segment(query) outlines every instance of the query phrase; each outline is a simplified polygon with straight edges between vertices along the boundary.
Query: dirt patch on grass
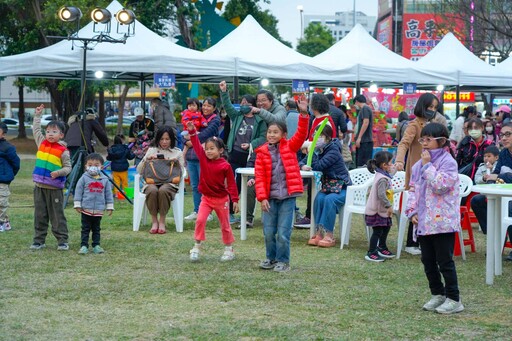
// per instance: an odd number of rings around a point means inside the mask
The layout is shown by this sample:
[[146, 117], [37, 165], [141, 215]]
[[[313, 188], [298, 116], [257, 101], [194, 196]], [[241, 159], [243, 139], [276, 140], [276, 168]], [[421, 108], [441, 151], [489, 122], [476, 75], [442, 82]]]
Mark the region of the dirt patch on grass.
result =
[[18, 154], [33, 154], [35, 155], [37, 151], [37, 147], [34, 140], [29, 138], [23, 138], [21, 139], [16, 137], [14, 138], [8, 139], [10, 143], [14, 145]]

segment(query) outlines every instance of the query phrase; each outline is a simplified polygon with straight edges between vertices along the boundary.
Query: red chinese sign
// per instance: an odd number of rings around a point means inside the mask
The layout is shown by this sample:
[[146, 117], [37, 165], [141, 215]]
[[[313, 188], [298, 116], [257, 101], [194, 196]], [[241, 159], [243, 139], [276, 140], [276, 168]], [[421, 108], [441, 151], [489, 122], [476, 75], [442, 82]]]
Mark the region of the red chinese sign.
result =
[[403, 57], [413, 60], [419, 60], [424, 56], [432, 49], [433, 49], [445, 34], [450, 31], [460, 38], [464, 35], [462, 34], [464, 25], [460, 20], [454, 19], [449, 22], [441, 17], [434, 14], [418, 14], [404, 13], [403, 18], [403, 28], [402, 51]]

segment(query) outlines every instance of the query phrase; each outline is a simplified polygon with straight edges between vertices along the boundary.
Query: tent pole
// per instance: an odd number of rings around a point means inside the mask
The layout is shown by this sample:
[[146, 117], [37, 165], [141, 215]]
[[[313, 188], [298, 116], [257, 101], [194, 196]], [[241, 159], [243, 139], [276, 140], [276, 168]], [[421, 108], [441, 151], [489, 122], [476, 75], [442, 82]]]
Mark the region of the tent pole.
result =
[[456, 118], [458, 118], [460, 114], [460, 87], [457, 83], [456, 90]]
[[360, 94], [361, 90], [360, 83], [360, 81], [356, 81], [356, 96]]
[[239, 103], [239, 80], [238, 76], [234, 76], [233, 79], [233, 83], [234, 103]]
[[146, 112], [145, 104], [146, 96], [146, 87], [145, 89], [146, 83], [144, 79], [144, 77], [142, 74], [141, 81], [141, 108], [143, 109], [144, 113], [144, 117], [146, 116], [145, 112]]

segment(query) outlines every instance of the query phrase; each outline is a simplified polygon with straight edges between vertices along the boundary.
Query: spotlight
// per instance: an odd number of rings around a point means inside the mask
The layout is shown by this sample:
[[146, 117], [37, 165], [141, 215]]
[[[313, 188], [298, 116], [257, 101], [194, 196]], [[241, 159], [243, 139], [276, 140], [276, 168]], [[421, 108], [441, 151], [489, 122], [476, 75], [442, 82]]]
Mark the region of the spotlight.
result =
[[267, 78], [263, 78], [260, 83], [261, 85], [261, 86], [265, 87], [269, 85], [269, 80]]
[[437, 91], [441, 92], [442, 91], [444, 90], [444, 85], [438, 85], [437, 87]]
[[105, 76], [104, 75], [103, 71], [99, 70], [95, 72], [95, 76], [97, 79], [101, 79]]
[[94, 22], [99, 23], [105, 24], [111, 21], [111, 13], [106, 9], [98, 8], [97, 6], [91, 13], [91, 18]]
[[369, 88], [369, 91], [372, 92], [376, 92], [378, 91], [378, 87], [377, 84], [371, 84]]
[[72, 7], [64, 6], [58, 12], [58, 16], [61, 21], [68, 22], [72, 22], [78, 20], [82, 17], [82, 13], [80, 9], [76, 7]]
[[123, 9], [119, 11], [118, 11], [115, 16], [118, 22], [123, 25], [129, 25], [135, 21], [135, 15], [133, 11], [127, 9]]

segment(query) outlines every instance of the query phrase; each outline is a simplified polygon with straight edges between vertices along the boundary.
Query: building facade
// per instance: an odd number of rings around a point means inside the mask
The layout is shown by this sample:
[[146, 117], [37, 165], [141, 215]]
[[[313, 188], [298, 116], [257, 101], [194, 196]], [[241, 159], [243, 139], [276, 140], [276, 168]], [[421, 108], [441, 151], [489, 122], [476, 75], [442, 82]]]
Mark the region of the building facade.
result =
[[362, 12], [358, 11], [355, 12], [355, 21], [354, 19], [354, 11], [348, 11], [344, 12], [337, 12], [333, 15], [304, 15], [305, 28], [311, 23], [319, 23], [325, 26], [330, 30], [335, 42], [339, 41], [346, 36], [355, 25], [353, 23], [360, 24], [368, 31], [370, 35], [373, 35], [375, 30], [375, 26], [377, 19], [375, 16], [369, 16]]

